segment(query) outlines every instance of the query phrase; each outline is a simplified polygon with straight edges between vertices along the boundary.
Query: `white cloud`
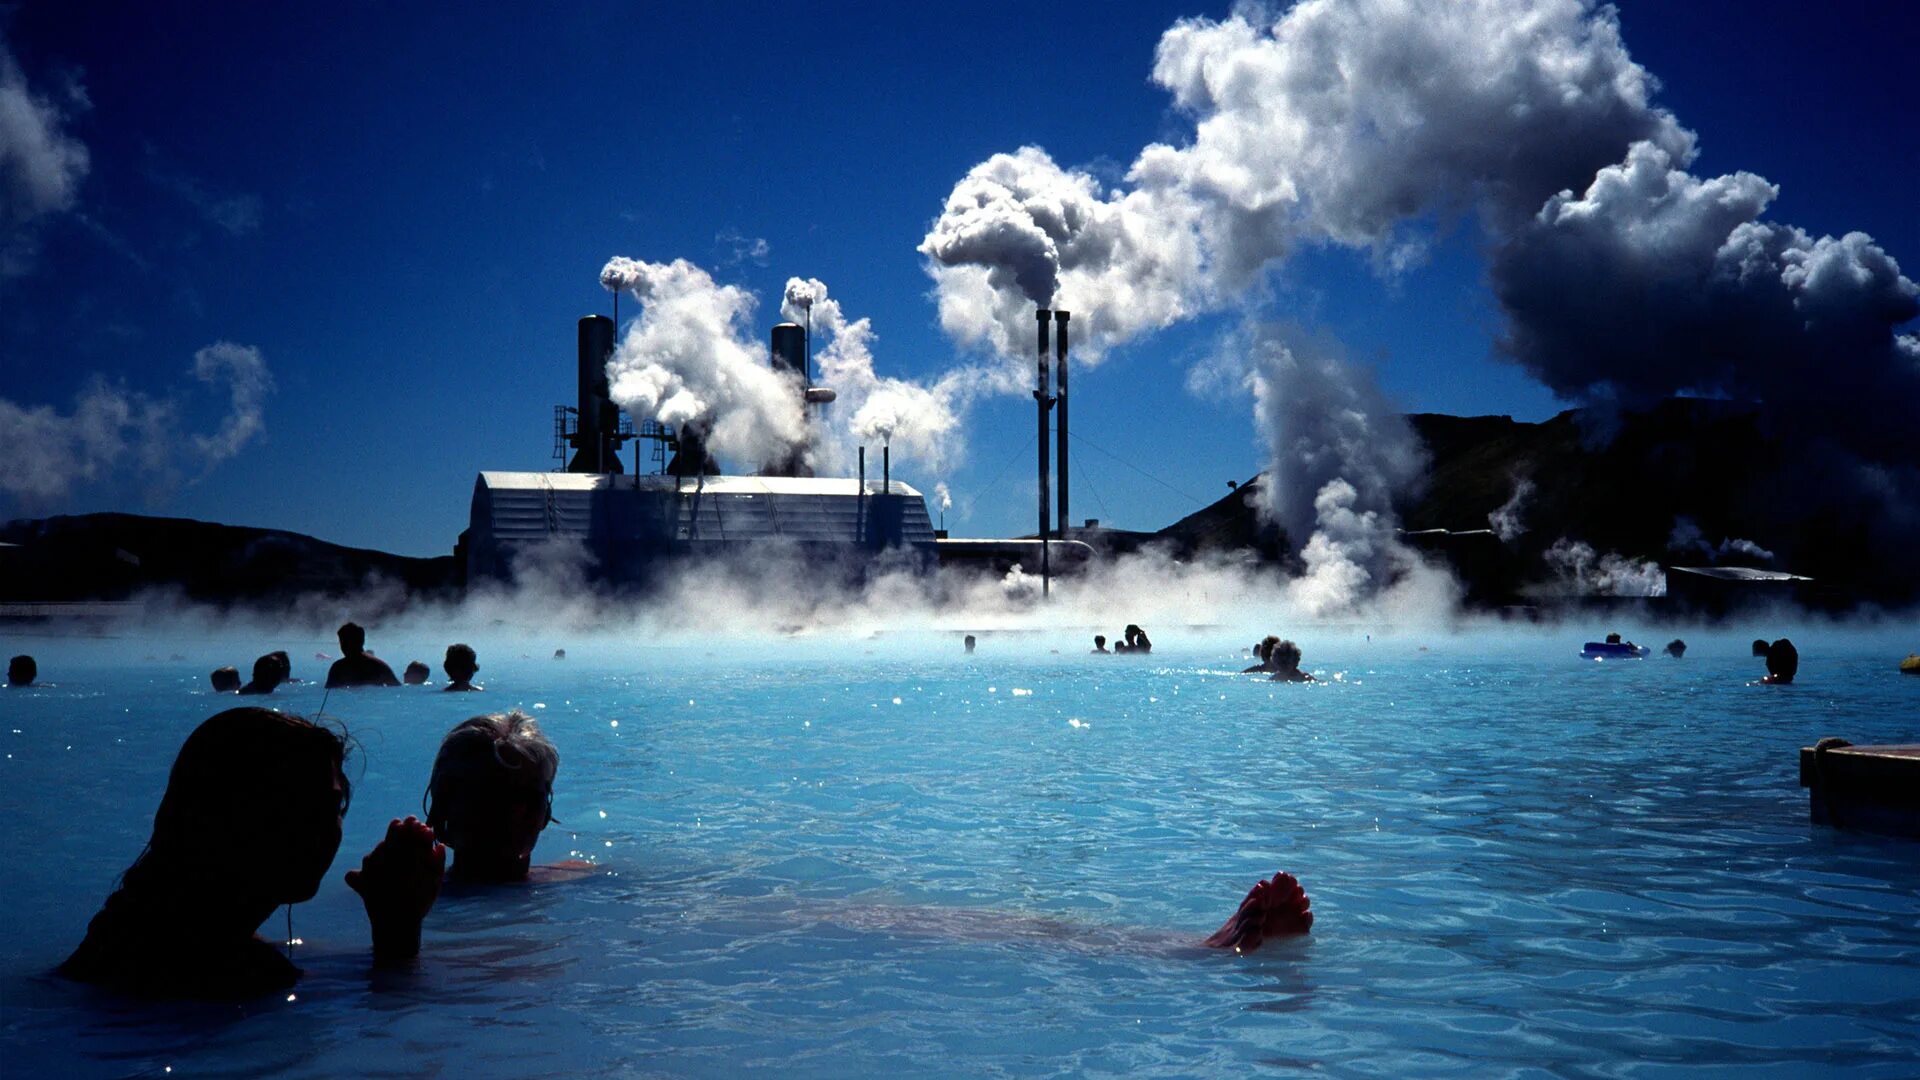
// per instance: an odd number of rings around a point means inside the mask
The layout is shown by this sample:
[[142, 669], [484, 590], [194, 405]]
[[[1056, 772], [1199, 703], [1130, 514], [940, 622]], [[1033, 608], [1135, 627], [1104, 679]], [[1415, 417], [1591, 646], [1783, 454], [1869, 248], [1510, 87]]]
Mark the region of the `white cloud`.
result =
[[16, 60], [0, 40], [0, 277], [19, 275], [30, 270], [38, 253], [40, 229], [48, 218], [73, 208], [90, 163], [87, 148], [66, 130], [73, 113], [87, 107], [84, 92], [75, 82], [66, 96], [68, 109], [30, 87]]
[[100, 377], [89, 380], [76, 397], [72, 411], [63, 413], [48, 405], [22, 406], [0, 398], [0, 459], [10, 463], [0, 474], [0, 491], [32, 511], [55, 506], [78, 488], [122, 472], [145, 484], [150, 502], [163, 498], [176, 487], [185, 473], [201, 474], [236, 454], [260, 435], [264, 425], [264, 400], [273, 382], [258, 349], [222, 341], [197, 351], [191, 373], [201, 383], [216, 386], [224, 383], [230, 396], [225, 416], [212, 434], [186, 433], [182, 419], [184, 400], [177, 394], [156, 398]]

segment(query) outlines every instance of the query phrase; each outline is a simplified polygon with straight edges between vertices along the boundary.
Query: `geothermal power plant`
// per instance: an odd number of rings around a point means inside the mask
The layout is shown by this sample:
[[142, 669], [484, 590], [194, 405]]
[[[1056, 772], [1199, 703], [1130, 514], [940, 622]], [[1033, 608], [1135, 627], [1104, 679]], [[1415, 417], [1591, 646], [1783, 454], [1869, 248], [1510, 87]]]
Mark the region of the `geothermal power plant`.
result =
[[[674, 428], [645, 420], [636, 428], [609, 397], [607, 366], [614, 349], [616, 323], [605, 315], [587, 315], [577, 322], [578, 404], [555, 407], [554, 453], [563, 466], [550, 472], [482, 471], [475, 481], [467, 529], [456, 553], [469, 582], [509, 579], [527, 554], [564, 542], [588, 556], [598, 581], [642, 586], [687, 560], [746, 557], [795, 557], [826, 572], [858, 575], [877, 563], [925, 570], [941, 563], [1001, 570], [1016, 563], [1043, 576], [1084, 565], [1093, 549], [1079, 541], [1057, 539], [1049, 521], [1049, 411], [1058, 406], [1059, 521], [1066, 522], [1068, 313], [1040, 311], [1036, 397], [1039, 431], [1039, 539], [951, 540], [936, 532], [921, 491], [891, 476], [890, 452], [882, 446], [874, 476], [864, 447], [855, 477], [814, 477], [803, 450], [743, 476], [720, 473], [696, 421]], [[824, 409], [836, 398], [832, 388], [812, 384], [808, 329], [783, 322], [772, 328], [767, 363], [787, 376], [802, 410]], [[1049, 393], [1049, 361], [1057, 365], [1058, 394]], [[1049, 348], [1049, 323], [1058, 319], [1057, 351]], [[630, 446], [631, 468], [621, 457]]]

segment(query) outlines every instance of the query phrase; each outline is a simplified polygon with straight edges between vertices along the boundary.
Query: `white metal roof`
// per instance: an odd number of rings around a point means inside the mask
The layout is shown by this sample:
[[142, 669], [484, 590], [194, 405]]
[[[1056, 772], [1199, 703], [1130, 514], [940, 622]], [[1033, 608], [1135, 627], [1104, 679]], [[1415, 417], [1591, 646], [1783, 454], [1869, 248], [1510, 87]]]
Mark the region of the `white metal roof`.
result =
[[[853, 496], [861, 493], [860, 481], [854, 478], [799, 478], [723, 475], [686, 478], [660, 475], [583, 474], [579, 473], [483, 471], [479, 479], [494, 490], [590, 491], [609, 488], [743, 495], [761, 494]], [[922, 497], [922, 492], [897, 479], [883, 489], [889, 494]], [[864, 490], [868, 494], [882, 494], [883, 481], [869, 476]]]
[[1711, 578], [1730, 581], [1773, 582], [1813, 581], [1812, 578], [1779, 571], [1742, 567], [1690, 567], [1672, 566], [1668, 570]]

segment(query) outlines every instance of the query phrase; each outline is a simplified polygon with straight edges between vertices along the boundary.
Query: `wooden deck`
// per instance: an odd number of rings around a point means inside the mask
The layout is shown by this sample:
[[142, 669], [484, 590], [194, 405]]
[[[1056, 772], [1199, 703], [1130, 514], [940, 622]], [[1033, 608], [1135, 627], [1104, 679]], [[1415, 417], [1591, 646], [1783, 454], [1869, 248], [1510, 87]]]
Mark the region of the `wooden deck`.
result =
[[1835, 747], [1820, 751], [1807, 746], [1800, 749], [1800, 784], [1809, 790], [1810, 819], [1816, 824], [1920, 838], [1920, 744]]

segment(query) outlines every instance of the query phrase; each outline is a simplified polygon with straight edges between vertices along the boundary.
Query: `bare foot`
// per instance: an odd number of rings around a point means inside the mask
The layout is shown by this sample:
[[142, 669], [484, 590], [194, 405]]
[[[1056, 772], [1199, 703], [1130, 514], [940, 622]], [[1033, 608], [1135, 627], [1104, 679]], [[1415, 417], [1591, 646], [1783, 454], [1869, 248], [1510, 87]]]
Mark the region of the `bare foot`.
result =
[[1232, 948], [1241, 953], [1249, 953], [1255, 950], [1268, 938], [1309, 932], [1313, 920], [1309, 899], [1297, 880], [1290, 874], [1282, 872], [1267, 880], [1256, 882], [1232, 917], [1203, 943], [1209, 947]]

